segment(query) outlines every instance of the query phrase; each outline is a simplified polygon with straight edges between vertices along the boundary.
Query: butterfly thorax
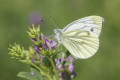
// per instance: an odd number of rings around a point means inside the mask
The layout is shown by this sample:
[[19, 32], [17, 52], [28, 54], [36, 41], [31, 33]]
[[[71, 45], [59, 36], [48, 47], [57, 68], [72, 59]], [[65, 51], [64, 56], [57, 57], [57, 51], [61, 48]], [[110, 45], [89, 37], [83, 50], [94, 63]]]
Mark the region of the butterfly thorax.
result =
[[61, 37], [62, 33], [62, 30], [60, 29], [54, 29], [55, 37], [59, 43], [61, 43], [62, 35]]

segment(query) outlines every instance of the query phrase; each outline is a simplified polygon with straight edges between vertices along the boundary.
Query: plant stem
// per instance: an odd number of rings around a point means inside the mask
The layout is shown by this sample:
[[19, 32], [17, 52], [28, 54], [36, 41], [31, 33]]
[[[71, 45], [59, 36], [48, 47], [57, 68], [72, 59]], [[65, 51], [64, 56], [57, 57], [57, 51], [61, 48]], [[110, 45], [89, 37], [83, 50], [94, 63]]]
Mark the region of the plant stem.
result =
[[59, 80], [58, 74], [55, 66], [52, 60], [52, 58], [48, 58], [50, 61], [53, 67], [54, 73], [55, 71], [56, 80]]
[[40, 68], [33, 63], [30, 63], [30, 64], [40, 71], [42, 74], [43, 72], [43, 76], [44, 75], [50, 80], [54, 80], [49, 76], [50, 75], [45, 73], [47, 72], [45, 72]]

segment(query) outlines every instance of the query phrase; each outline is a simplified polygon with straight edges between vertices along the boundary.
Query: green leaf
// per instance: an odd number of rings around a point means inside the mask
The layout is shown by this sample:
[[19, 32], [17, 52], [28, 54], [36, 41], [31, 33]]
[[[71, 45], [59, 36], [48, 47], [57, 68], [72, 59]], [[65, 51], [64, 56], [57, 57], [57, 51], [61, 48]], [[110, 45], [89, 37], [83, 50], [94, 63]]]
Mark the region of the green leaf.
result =
[[32, 71], [35, 75], [33, 76], [40, 80], [43, 80], [43, 78], [40, 72], [36, 69], [32, 67], [31, 68], [31, 73]]
[[28, 80], [39, 80], [35, 78], [37, 77], [35, 77], [28, 72], [20, 72], [20, 74], [19, 72], [17, 76], [24, 78]]
[[62, 58], [62, 54], [64, 53], [61, 52], [57, 52], [57, 58], [60, 59]]

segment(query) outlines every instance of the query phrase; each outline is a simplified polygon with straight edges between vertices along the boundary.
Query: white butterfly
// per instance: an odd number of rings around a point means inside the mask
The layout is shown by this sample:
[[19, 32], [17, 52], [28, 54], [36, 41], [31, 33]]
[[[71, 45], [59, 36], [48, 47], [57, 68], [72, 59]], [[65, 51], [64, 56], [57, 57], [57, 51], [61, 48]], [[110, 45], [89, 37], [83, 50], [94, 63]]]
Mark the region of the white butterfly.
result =
[[55, 35], [56, 33], [55, 37], [60, 44], [64, 45], [64, 48], [65, 46], [67, 50], [76, 58], [85, 59], [90, 57], [94, 55], [97, 51], [99, 47], [99, 36], [101, 31], [101, 27], [102, 29], [104, 19], [102, 17], [98, 16], [87, 16], [89, 17], [85, 17], [77, 20], [69, 24], [63, 29], [54, 29]]

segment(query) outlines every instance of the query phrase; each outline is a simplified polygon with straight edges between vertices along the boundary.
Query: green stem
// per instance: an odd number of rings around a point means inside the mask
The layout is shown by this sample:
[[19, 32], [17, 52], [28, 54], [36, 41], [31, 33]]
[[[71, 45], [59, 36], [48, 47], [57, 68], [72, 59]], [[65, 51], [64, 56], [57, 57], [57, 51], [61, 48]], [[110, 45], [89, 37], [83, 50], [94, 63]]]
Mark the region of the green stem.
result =
[[40, 68], [33, 63], [29, 63], [37, 69], [50, 80], [54, 80], [49, 76], [50, 75], [45, 73], [47, 72], [45, 72]]
[[59, 80], [58, 74], [55, 66], [52, 60], [52, 58], [48, 58], [50, 61], [53, 67], [54, 73], [55, 71], [56, 80]]

